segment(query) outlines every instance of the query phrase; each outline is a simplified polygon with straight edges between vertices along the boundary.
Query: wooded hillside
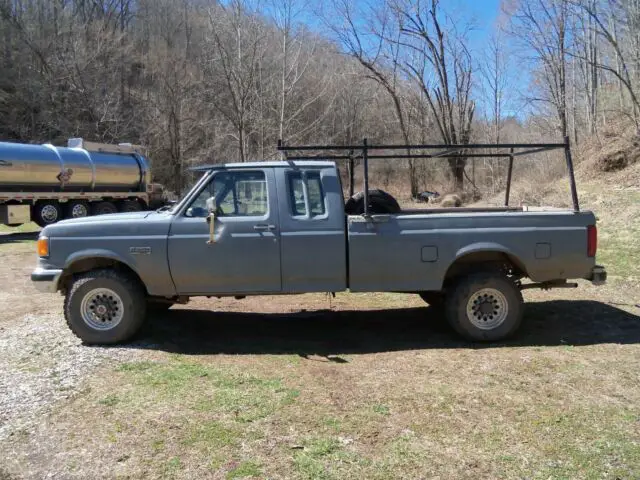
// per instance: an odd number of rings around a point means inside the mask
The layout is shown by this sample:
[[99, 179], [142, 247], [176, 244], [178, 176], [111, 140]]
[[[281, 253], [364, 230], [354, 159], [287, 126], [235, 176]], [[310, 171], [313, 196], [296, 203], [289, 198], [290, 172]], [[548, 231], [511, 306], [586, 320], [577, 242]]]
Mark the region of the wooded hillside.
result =
[[[194, 0], [0, 0], [0, 140], [64, 144], [69, 137], [80, 136], [94, 141], [139, 143], [148, 146], [155, 179], [179, 193], [189, 180], [186, 169], [193, 164], [277, 158], [276, 139], [299, 143], [354, 143], [365, 137], [378, 142], [437, 142], [450, 143], [558, 140], [570, 135], [574, 145], [601, 140], [601, 133], [637, 127], [640, 121], [640, 0], [506, 0], [490, 41], [479, 50], [470, 40], [474, 23], [439, 0], [382, 0], [371, 5], [353, 1], [306, 2], [301, 0], [274, 0], [270, 2]], [[504, 166], [498, 159], [475, 162], [461, 160], [379, 164], [378, 171], [387, 180], [401, 177], [412, 194], [435, 183], [459, 190], [471, 182], [493, 193], [503, 187]], [[542, 178], [557, 173], [550, 158], [518, 166], [523, 171], [533, 171]]]

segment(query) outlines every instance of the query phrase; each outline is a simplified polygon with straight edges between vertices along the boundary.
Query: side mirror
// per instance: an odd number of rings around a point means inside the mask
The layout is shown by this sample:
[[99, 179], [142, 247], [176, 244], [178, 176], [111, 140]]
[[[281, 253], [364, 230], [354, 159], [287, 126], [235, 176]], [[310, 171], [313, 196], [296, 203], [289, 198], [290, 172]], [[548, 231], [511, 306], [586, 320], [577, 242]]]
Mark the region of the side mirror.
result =
[[206, 244], [211, 244], [215, 243], [215, 219], [217, 211], [217, 206], [216, 202], [215, 197], [211, 197], [206, 200], [206, 205], [208, 212], [207, 221], [209, 224], [209, 239]]

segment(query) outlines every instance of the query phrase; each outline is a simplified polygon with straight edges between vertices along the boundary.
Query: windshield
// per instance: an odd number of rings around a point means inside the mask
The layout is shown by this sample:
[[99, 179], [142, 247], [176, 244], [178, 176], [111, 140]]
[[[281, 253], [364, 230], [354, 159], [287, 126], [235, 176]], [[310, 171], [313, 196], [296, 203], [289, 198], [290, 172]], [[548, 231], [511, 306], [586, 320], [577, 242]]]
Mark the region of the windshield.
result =
[[175, 213], [181, 204], [193, 189], [197, 187], [207, 176], [209, 172], [203, 172], [197, 179], [193, 181], [189, 184], [188, 188], [184, 189], [184, 192], [177, 201], [174, 201], [170, 204], [164, 206], [156, 210], [158, 212], [162, 212], [170, 214]]

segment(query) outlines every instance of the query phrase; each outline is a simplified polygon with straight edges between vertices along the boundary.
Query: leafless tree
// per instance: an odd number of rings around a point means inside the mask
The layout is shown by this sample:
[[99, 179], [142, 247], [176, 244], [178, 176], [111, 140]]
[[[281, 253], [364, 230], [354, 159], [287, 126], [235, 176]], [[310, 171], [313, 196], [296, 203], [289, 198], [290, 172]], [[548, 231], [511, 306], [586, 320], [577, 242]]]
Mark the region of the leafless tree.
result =
[[[0, 0], [0, 140], [63, 143], [72, 135], [105, 142], [129, 141], [148, 145], [155, 177], [178, 193], [187, 186], [189, 165], [222, 161], [276, 158], [275, 142], [278, 137], [294, 143], [358, 143], [364, 137], [387, 143], [467, 143], [483, 134], [494, 142], [517, 140], [539, 141], [543, 135], [571, 132], [574, 139], [595, 134], [608, 118], [640, 125], [640, 0], [503, 0], [510, 39], [497, 31], [484, 56], [469, 50], [467, 22], [458, 14], [448, 14], [449, 5], [437, 0], [386, 0], [378, 2], [283, 0]], [[409, 179], [412, 196], [426, 183], [454, 181], [459, 190], [468, 178], [465, 158], [445, 163], [436, 161], [372, 162], [372, 170], [394, 189], [399, 178]], [[521, 110], [525, 118], [508, 118], [505, 104], [519, 82], [509, 84], [506, 72], [513, 42], [520, 46], [517, 73], [527, 68], [532, 81], [523, 96], [539, 108]], [[329, 31], [320, 31], [309, 21], [315, 4], [322, 4]], [[473, 179], [494, 190], [501, 188], [499, 176], [479, 172]], [[475, 116], [475, 101], [481, 99], [487, 114]], [[523, 161], [516, 168], [534, 168]]]
[[[338, 25], [330, 20], [328, 23], [341, 43], [346, 47], [348, 53], [359, 62], [366, 71], [366, 76], [380, 85], [392, 100], [399, 129], [405, 144], [411, 144], [406, 114], [401, 95], [400, 66], [399, 56], [400, 51], [398, 38], [400, 34], [390, 21], [391, 13], [390, 6], [384, 3], [380, 9], [371, 9], [367, 14], [356, 11], [353, 3], [349, 0], [334, 0], [332, 4], [334, 10], [343, 23]], [[418, 194], [418, 184], [415, 172], [415, 165], [414, 161], [409, 161], [409, 175], [412, 197]], [[356, 17], [365, 15], [369, 23], [363, 32], [360, 26], [361, 22]], [[387, 38], [395, 38], [396, 42], [388, 42]], [[408, 154], [412, 153], [407, 149]]]
[[247, 160], [249, 139], [248, 134], [250, 113], [256, 101], [256, 84], [258, 80], [260, 60], [264, 53], [265, 37], [264, 25], [250, 5], [242, 0], [234, 0], [225, 5], [221, 4], [213, 6], [208, 10], [210, 25], [209, 33], [212, 46], [212, 51], [204, 67], [211, 85], [206, 99], [230, 122], [234, 129], [230, 135], [237, 143], [239, 161], [243, 162]]
[[[618, 79], [628, 95], [632, 105], [631, 115], [636, 126], [640, 126], [640, 95], [637, 90], [638, 80], [640, 73], [640, 53], [635, 49], [640, 49], [640, 35], [637, 30], [640, 26], [640, 3], [634, 0], [606, 0], [606, 7], [598, 10], [596, 2], [589, 0], [572, 0], [572, 3], [588, 16], [592, 23], [590, 29], [612, 49], [615, 54], [616, 64], [611, 66], [599, 57], [587, 55], [576, 55], [581, 59], [600, 70], [611, 74]], [[625, 38], [629, 41], [631, 48], [625, 49], [617, 29], [624, 29], [627, 34]]]
[[569, 12], [569, 5], [568, 0], [529, 0], [518, 1], [516, 5], [506, 5], [505, 11], [510, 17], [510, 23], [507, 29], [510, 35], [518, 40], [525, 47], [523, 57], [534, 61], [537, 68], [539, 82], [536, 95], [531, 96], [530, 100], [535, 103], [543, 103], [552, 106], [557, 116], [560, 133], [564, 138], [568, 133], [567, 92], [567, 63], [569, 40], [568, 30]]
[[[509, 60], [504, 34], [498, 29], [491, 37], [481, 58], [479, 68], [480, 91], [484, 98], [487, 134], [487, 142], [500, 143], [504, 140], [502, 133], [505, 121], [505, 110], [512, 97], [512, 90], [511, 71], [513, 67]], [[501, 159], [484, 159], [483, 164], [488, 173], [489, 181], [493, 192], [498, 190], [505, 168], [501, 168], [504, 163]]]
[[[421, 1], [407, 2], [394, 2], [393, 7], [400, 34], [397, 40], [391, 37], [387, 39], [406, 49], [406, 54], [402, 58], [402, 69], [418, 86], [422, 92], [431, 112], [441, 138], [445, 144], [457, 144], [464, 145], [470, 142], [473, 119], [475, 111], [475, 103], [472, 98], [472, 60], [463, 34], [457, 31], [454, 23], [443, 24], [438, 0], [431, 0], [424, 5]], [[451, 158], [449, 163], [457, 191], [463, 189], [466, 158]]]

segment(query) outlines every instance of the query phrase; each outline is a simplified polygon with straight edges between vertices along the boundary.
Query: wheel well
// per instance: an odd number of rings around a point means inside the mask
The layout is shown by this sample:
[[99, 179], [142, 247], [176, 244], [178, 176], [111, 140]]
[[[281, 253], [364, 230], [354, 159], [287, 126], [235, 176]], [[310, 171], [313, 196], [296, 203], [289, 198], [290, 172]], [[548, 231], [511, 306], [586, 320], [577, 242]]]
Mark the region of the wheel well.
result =
[[99, 269], [112, 269], [126, 273], [139, 282], [146, 292], [146, 286], [139, 276], [134, 270], [124, 263], [113, 259], [101, 257], [96, 257], [94, 258], [87, 258], [78, 260], [72, 263], [69, 267], [65, 269], [64, 273], [60, 280], [61, 291], [62, 290], [64, 294], [68, 289], [73, 278], [73, 276], [86, 272]]
[[445, 284], [458, 277], [479, 270], [498, 270], [505, 271], [517, 278], [522, 278], [527, 276], [526, 268], [519, 259], [505, 252], [493, 251], [481, 251], [467, 254], [455, 260], [449, 267], [445, 275]]

